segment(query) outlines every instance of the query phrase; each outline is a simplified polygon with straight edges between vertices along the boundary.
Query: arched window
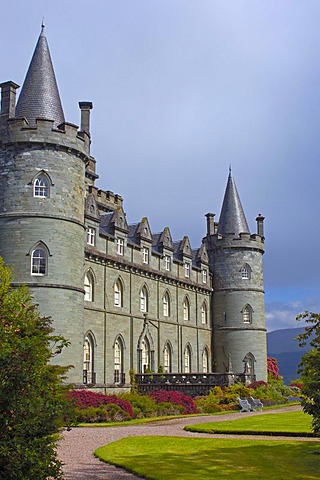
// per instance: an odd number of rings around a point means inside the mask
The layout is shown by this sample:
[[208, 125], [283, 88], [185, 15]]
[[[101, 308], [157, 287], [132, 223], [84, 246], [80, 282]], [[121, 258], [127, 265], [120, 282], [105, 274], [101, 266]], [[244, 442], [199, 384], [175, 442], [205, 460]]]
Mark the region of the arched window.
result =
[[243, 279], [247, 280], [251, 278], [251, 269], [249, 265], [247, 264], [245, 264], [241, 269], [241, 273], [242, 279]]
[[148, 295], [146, 287], [145, 286], [141, 288], [140, 295], [140, 311], [145, 312], [149, 311], [148, 310]]
[[164, 373], [170, 373], [172, 370], [172, 350], [170, 345], [168, 341], [165, 345], [164, 350]]
[[45, 198], [49, 197], [50, 191], [50, 182], [48, 176], [43, 173], [41, 173], [35, 178], [34, 183], [34, 188], [33, 193], [34, 191], [34, 197]]
[[166, 292], [163, 297], [163, 316], [165, 317], [169, 317], [170, 315], [170, 298], [168, 292]]
[[123, 305], [123, 287], [122, 283], [120, 279], [118, 279], [114, 285], [114, 306], [118, 307], [122, 307]]
[[184, 373], [190, 373], [191, 371], [191, 349], [189, 345], [187, 345], [184, 352]]
[[242, 312], [243, 318], [243, 323], [248, 324], [252, 323], [252, 311], [253, 313], [252, 307], [248, 304], [243, 308]]
[[38, 246], [32, 251], [31, 256], [31, 274], [33, 275], [42, 276], [47, 274], [47, 252], [44, 247]]
[[183, 302], [183, 319], [185, 320], [189, 320], [190, 318], [190, 304], [188, 298], [186, 297]]
[[203, 324], [207, 324], [207, 306], [205, 302], [204, 301], [201, 307], [201, 323]]
[[117, 384], [124, 384], [123, 361], [123, 343], [120, 337], [118, 337], [115, 342], [114, 347], [114, 383]]
[[83, 363], [83, 384], [95, 384], [94, 361], [94, 345], [92, 336], [89, 334], [85, 337], [84, 341], [83, 354], [84, 352]]
[[85, 291], [84, 300], [87, 301], [93, 302], [94, 298], [94, 279], [92, 273], [89, 271], [85, 273], [84, 280], [84, 289]]
[[247, 353], [243, 361], [244, 363], [244, 372], [246, 375], [250, 375], [253, 376], [254, 374], [254, 366], [255, 358], [253, 354], [249, 352], [250, 353]]
[[208, 373], [209, 357], [207, 348], [204, 348], [203, 352], [202, 353], [202, 369], [203, 373]]
[[144, 338], [141, 343], [141, 365], [142, 373], [146, 373], [150, 368], [150, 347], [147, 338]]

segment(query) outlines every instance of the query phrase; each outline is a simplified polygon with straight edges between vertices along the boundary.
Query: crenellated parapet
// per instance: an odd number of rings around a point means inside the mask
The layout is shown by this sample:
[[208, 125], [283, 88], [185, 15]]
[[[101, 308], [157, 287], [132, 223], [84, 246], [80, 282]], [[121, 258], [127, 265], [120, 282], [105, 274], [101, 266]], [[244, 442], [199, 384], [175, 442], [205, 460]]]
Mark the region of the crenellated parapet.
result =
[[88, 189], [88, 193], [90, 194], [92, 193], [96, 201], [101, 212], [107, 212], [118, 208], [122, 208], [123, 204], [123, 200], [122, 196], [111, 191], [107, 190], [106, 191], [98, 188], [94, 186], [90, 185]]
[[4, 147], [11, 145], [23, 144], [27, 143], [30, 147], [34, 144], [40, 144], [47, 148], [51, 146], [52, 148], [65, 150], [77, 156], [81, 156], [86, 163], [89, 163], [90, 155], [90, 136], [85, 132], [79, 132], [78, 127], [75, 125], [67, 122], [61, 125], [58, 129], [53, 127], [53, 120], [43, 119], [37, 119], [35, 127], [29, 125], [25, 118], [10, 118], [1, 124], [7, 128], [2, 128], [1, 143]]
[[225, 248], [250, 249], [257, 250], [264, 254], [265, 248], [264, 237], [258, 234], [240, 233], [239, 236], [235, 237], [234, 234], [227, 234], [223, 235], [217, 234], [210, 236], [210, 240], [215, 249]]

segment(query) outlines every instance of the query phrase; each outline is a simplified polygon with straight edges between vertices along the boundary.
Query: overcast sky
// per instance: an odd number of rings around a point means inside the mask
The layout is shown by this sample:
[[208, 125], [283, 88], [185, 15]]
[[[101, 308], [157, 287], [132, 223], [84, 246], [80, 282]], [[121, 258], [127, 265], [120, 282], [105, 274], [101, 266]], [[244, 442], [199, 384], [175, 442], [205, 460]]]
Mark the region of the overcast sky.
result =
[[11, 80], [22, 85], [40, 30], [42, 18], [45, 17], [46, 33], [57, 78], [66, 120], [79, 125], [78, 101], [89, 100], [95, 103], [91, 118], [92, 154], [97, 159], [98, 187], [122, 194], [129, 224], [147, 216], [154, 234], [168, 225], [175, 241], [188, 234], [193, 248], [197, 248], [206, 232], [205, 213], [212, 212], [219, 216], [230, 163], [251, 232], [256, 233], [256, 215], [261, 212], [265, 217], [266, 253], [264, 258], [267, 324], [269, 330], [299, 326], [294, 317], [305, 310], [320, 311], [319, 243], [320, 239], [319, 173], [320, 141], [320, 0], [310, 0], [75, 0], [15, 0], [14, 4], [6, 2], [1, 6], [0, 55], [1, 81]]

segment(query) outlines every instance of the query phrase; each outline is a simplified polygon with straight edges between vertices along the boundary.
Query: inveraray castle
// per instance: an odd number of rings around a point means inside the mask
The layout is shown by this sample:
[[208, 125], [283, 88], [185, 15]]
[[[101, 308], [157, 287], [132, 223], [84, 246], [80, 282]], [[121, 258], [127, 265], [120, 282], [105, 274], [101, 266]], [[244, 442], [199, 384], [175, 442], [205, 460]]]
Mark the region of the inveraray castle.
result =
[[262, 258], [264, 251], [264, 216], [256, 217], [256, 233], [250, 232], [231, 171], [229, 175], [222, 208], [218, 223], [211, 212], [206, 214], [207, 231], [196, 249], [192, 248], [187, 236], [178, 240], [172, 239], [168, 226], [158, 233], [152, 232], [147, 217], [132, 225], [126, 217], [122, 196], [96, 188], [96, 161], [90, 154], [90, 120], [91, 102], [80, 102], [80, 128], [65, 120], [46, 38], [43, 27], [17, 102], [16, 93], [19, 86], [12, 81], [1, 83], [0, 151], [0, 255], [14, 270], [14, 285], [28, 285], [42, 315], [51, 315], [55, 331], [71, 341], [71, 346], [54, 360], [64, 365], [73, 365], [68, 379], [78, 386], [87, 386], [109, 392], [129, 387], [135, 373], [137, 383], [153, 385], [158, 382], [169, 385], [216, 383], [225, 384], [240, 379], [266, 380], [266, 339]]

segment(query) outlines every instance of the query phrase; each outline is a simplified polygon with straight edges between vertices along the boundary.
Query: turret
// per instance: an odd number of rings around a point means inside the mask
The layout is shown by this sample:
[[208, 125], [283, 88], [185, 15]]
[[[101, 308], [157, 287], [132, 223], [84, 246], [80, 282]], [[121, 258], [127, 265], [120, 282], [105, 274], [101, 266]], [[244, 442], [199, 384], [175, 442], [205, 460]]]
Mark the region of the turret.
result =
[[[0, 147], [0, 254], [6, 263], [13, 266], [15, 285], [25, 284], [29, 287], [42, 315], [51, 315], [56, 334], [62, 334], [72, 342], [71, 346], [57, 359], [58, 363], [83, 365], [83, 305], [84, 301], [83, 274], [84, 223], [85, 169], [90, 160], [90, 140], [88, 132], [79, 132], [78, 127], [65, 121], [48, 45], [43, 26], [16, 107], [15, 106], [15, 90], [19, 86], [12, 82], [2, 83]], [[82, 384], [82, 373], [79, 369], [70, 372], [70, 381]]]
[[266, 339], [262, 256], [264, 252], [263, 219], [261, 215], [257, 218], [258, 234], [251, 234], [248, 225], [236, 186], [230, 170], [218, 225], [214, 224], [212, 214], [207, 214], [207, 229], [206, 244], [210, 259], [210, 269], [213, 275], [214, 288], [212, 304], [213, 318], [213, 343], [214, 371], [219, 372], [228, 372], [232, 363], [233, 373], [245, 373], [254, 377], [258, 380], [266, 380]]

